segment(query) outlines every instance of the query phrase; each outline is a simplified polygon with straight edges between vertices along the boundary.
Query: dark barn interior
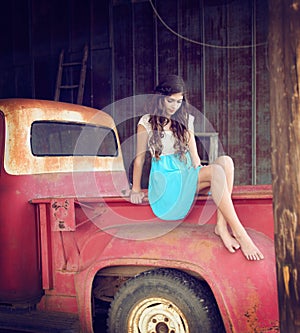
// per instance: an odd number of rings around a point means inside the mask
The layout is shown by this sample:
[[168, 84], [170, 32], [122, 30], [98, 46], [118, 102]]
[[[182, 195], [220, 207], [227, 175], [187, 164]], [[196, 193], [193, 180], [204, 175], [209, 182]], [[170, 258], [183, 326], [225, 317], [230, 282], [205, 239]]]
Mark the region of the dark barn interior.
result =
[[[1, 3], [0, 34], [1, 45], [0, 62], [0, 98], [19, 98], [54, 99], [59, 56], [62, 48], [71, 61], [81, 57], [83, 48], [87, 44], [88, 52], [86, 74], [82, 104], [105, 110], [111, 113], [118, 125], [121, 141], [125, 142], [135, 134], [137, 116], [140, 112], [129, 97], [150, 93], [160, 78], [167, 74], [180, 74], [185, 80], [189, 88], [188, 96], [196, 118], [196, 131], [201, 132], [207, 131], [200, 118], [200, 112], [210, 122], [219, 139], [219, 154], [227, 153], [233, 157], [236, 168], [235, 184], [266, 184], [271, 182], [268, 47], [268, 0], [58, 0], [12, 0]], [[134, 153], [134, 144], [124, 145], [125, 166], [129, 169]], [[76, 94], [65, 91], [60, 96], [61, 101], [76, 102]], [[79, 73], [75, 71], [65, 74], [65, 80], [76, 79]], [[119, 107], [110, 107], [111, 103], [126, 99]]]

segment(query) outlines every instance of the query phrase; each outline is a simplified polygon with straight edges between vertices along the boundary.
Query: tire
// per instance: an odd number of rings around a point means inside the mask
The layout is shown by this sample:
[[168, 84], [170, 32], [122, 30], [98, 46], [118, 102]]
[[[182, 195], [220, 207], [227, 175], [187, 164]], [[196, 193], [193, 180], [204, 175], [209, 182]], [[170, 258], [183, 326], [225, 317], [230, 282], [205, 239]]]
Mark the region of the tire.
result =
[[210, 289], [205, 282], [197, 280], [185, 273], [176, 270], [168, 269], [159, 269], [145, 272], [129, 280], [120, 288], [111, 304], [108, 316], [108, 333], [221, 333], [225, 332], [222, 320], [214, 297]]

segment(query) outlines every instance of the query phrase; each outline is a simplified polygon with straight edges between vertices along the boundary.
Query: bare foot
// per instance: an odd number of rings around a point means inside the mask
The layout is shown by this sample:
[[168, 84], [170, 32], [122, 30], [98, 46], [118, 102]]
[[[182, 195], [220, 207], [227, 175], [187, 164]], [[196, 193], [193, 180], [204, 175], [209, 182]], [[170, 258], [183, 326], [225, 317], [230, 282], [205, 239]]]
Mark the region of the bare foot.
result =
[[227, 228], [228, 227], [221, 227], [217, 224], [215, 228], [215, 234], [219, 236], [230, 253], [234, 253], [240, 248], [240, 244], [238, 242], [229, 232]]
[[235, 236], [241, 247], [241, 249], [245, 257], [249, 260], [254, 260], [252, 261], [260, 260], [264, 259], [264, 257], [260, 250], [259, 250], [253, 242], [249, 235], [245, 232], [244, 234], [239, 236]]

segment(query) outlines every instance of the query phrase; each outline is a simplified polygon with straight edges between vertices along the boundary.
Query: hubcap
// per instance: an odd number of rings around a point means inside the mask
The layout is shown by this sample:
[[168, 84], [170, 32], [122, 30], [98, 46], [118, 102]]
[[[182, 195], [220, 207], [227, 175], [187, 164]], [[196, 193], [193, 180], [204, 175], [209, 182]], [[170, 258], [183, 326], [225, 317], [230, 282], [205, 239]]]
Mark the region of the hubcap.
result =
[[174, 304], [168, 300], [162, 298], [156, 297], [158, 298], [149, 298], [137, 304], [133, 309], [129, 318], [128, 325], [128, 332], [133, 333], [141, 333], [139, 332], [148, 333], [190, 333], [187, 321], [185, 317], [178, 307]]

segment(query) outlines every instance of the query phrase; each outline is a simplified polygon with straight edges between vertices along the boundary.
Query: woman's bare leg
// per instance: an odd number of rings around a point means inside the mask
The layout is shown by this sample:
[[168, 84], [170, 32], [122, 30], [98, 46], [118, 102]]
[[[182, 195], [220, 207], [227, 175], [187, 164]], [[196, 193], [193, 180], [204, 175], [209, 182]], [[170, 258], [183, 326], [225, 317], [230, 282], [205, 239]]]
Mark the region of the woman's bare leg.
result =
[[231, 198], [231, 194], [229, 191], [226, 178], [225, 173], [223, 169], [219, 164], [213, 164], [201, 169], [199, 173], [199, 186], [201, 189], [201, 182], [205, 183], [209, 182], [213, 199], [221, 213], [224, 219], [230, 226], [232, 230], [234, 236], [240, 245], [242, 251], [245, 256], [248, 260], [258, 260], [263, 259], [263, 255], [253, 242], [242, 225], [235, 211]]
[[[219, 208], [217, 211], [217, 223], [215, 228], [215, 232], [222, 240], [225, 246], [229, 252], [234, 253], [240, 248], [240, 245], [234, 237], [230, 233], [228, 230], [227, 223]], [[233, 189], [234, 177], [234, 167], [232, 159], [228, 156], [222, 156], [218, 158], [214, 163], [220, 165], [223, 169], [225, 173], [228, 190], [230, 197]]]

